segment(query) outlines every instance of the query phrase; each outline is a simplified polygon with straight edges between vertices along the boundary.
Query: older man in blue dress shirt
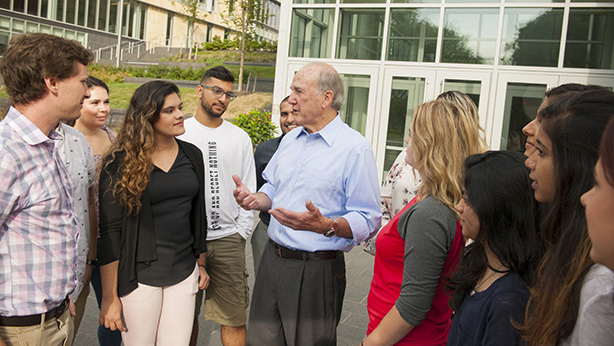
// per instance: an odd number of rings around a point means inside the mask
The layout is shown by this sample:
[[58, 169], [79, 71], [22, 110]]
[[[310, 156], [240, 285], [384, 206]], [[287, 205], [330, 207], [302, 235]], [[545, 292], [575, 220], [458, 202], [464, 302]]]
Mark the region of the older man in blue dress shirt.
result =
[[263, 174], [267, 182], [257, 193], [253, 193], [234, 175], [236, 187], [234, 194], [239, 205], [248, 210], [256, 209], [273, 215], [268, 231], [270, 245], [264, 252], [254, 290], [248, 325], [247, 345], [336, 345], [336, 328], [340, 319], [345, 289], [345, 264], [343, 254], [370, 237], [380, 227], [381, 213], [379, 206], [379, 184], [373, 152], [367, 140], [343, 122], [338, 113], [344, 100], [343, 83], [339, 75], [332, 66], [322, 63], [315, 63], [306, 66], [297, 72], [291, 85], [292, 92], [288, 101], [292, 106], [296, 123], [302, 126], [287, 133]]

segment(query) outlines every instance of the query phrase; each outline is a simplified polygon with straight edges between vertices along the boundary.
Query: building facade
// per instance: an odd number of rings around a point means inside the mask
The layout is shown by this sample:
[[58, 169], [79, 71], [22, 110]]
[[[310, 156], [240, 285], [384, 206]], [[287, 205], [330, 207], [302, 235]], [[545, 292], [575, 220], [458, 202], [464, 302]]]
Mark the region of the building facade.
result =
[[480, 121], [491, 149], [508, 149], [524, 151], [525, 138], [520, 129], [534, 117], [546, 90], [558, 85], [571, 82], [596, 84], [614, 88], [614, 1], [561, 0], [287, 0], [281, 4], [274, 100], [278, 102], [286, 96], [294, 73], [307, 63], [319, 61], [329, 63], [339, 71], [345, 82], [346, 103], [340, 113], [344, 121], [364, 135], [371, 143], [375, 153], [380, 175], [388, 169], [404, 145], [414, 108], [422, 102], [432, 100], [443, 91], [458, 90], [471, 96], [479, 107]]
[[[121, 33], [123, 42], [146, 42], [151, 46], [185, 47], [189, 33], [187, 23], [183, 16], [186, 12], [180, 1], [164, 0], [0, 0], [0, 49], [6, 46], [12, 36], [30, 32], [41, 32], [50, 33], [76, 40], [93, 50], [116, 45], [119, 30]], [[192, 41], [197, 43], [210, 42], [215, 35], [225, 39], [232, 31], [224, 21], [222, 14], [226, 9], [226, 2], [222, 0], [198, 0], [198, 16]], [[264, 0], [264, 6], [270, 15], [264, 26], [258, 33], [259, 38], [273, 41], [277, 41], [280, 0]]]

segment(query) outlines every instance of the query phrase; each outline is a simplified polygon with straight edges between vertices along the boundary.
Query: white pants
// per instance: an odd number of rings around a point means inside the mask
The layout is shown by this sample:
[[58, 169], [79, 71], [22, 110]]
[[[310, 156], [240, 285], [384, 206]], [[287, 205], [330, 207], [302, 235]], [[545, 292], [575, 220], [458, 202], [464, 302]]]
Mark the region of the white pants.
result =
[[199, 273], [198, 266], [195, 264], [195, 270], [190, 276], [181, 282], [172, 286], [164, 287], [154, 287], [139, 283], [138, 288], [121, 298], [123, 316], [126, 329], [122, 334], [122, 339], [125, 346], [150, 346], [154, 345], [161, 346], [171, 345], [176, 346], [188, 345], [191, 337], [194, 317], [195, 297], [198, 290], [198, 279]]

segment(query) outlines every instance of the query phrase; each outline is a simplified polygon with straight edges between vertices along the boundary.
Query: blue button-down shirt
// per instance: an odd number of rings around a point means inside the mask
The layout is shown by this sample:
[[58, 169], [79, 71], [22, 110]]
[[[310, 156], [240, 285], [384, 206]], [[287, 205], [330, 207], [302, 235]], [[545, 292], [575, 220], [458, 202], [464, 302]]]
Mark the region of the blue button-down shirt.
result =
[[262, 175], [268, 181], [260, 190], [272, 200], [272, 208], [281, 207], [298, 212], [306, 211], [305, 202], [310, 199], [325, 217], [343, 217], [350, 225], [353, 235], [353, 239], [338, 237], [328, 238], [314, 232], [293, 230], [280, 224], [276, 219], [272, 218], [268, 230], [269, 237], [277, 243], [289, 248], [307, 251], [338, 250], [349, 251], [354, 246], [367, 239], [379, 228], [381, 220], [379, 184], [374, 156], [369, 143], [364, 137], [344, 123], [338, 116], [319, 132], [310, 134], [301, 127], [293, 130], [286, 135]]
[[54, 140], [59, 140], [58, 134], [52, 130], [48, 137], [26, 117], [11, 107], [6, 117], [0, 124], [0, 314], [8, 316], [18, 316], [40, 314], [58, 306], [77, 286], [77, 246], [79, 231], [73, 205], [73, 197], [74, 185], [65, 166], [59, 158]]

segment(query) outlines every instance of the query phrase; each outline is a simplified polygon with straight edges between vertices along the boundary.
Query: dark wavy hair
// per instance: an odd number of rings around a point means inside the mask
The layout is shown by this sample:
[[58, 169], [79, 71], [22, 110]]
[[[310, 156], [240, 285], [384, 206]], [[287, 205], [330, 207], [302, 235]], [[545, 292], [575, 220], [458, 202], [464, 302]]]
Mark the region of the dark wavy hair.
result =
[[180, 96], [180, 91], [176, 85], [169, 82], [156, 80], [144, 84], [136, 89], [132, 97], [115, 141], [104, 159], [103, 169], [108, 169], [109, 165], [121, 157], [123, 161], [119, 172], [108, 172], [111, 179], [108, 192], [119, 198], [120, 204], [131, 213], [139, 213], [141, 205], [140, 200], [143, 192], [148, 185], [153, 168], [152, 155], [156, 145], [153, 125], [159, 118], [166, 96], [175, 93]]
[[524, 165], [525, 155], [512, 151], [489, 151], [485, 153], [469, 156], [465, 161], [464, 185], [469, 205], [475, 213], [479, 221], [479, 231], [475, 241], [465, 248], [456, 272], [448, 281], [447, 286], [452, 292], [449, 303], [452, 310], [458, 310], [469, 292], [473, 289], [488, 267], [487, 251], [489, 251], [508, 269], [519, 274], [530, 284], [534, 281], [536, 269], [541, 259], [542, 247], [537, 231], [539, 219], [537, 215], [538, 206], [532, 189], [528, 170]]
[[578, 315], [580, 295], [583, 281], [593, 263], [589, 256], [591, 244], [588, 236], [584, 209], [579, 198], [594, 185], [594, 167], [598, 159], [598, 150], [602, 134], [607, 124], [614, 115], [614, 93], [606, 90], [594, 90], [582, 92], [572, 93], [567, 97], [558, 99], [551, 105], [541, 110], [542, 128], [552, 143], [555, 195], [552, 204], [548, 204], [541, 228], [546, 250], [543, 260], [538, 270], [538, 280], [532, 290], [524, 326], [521, 330], [531, 345], [558, 345], [571, 334], [575, 326]]

